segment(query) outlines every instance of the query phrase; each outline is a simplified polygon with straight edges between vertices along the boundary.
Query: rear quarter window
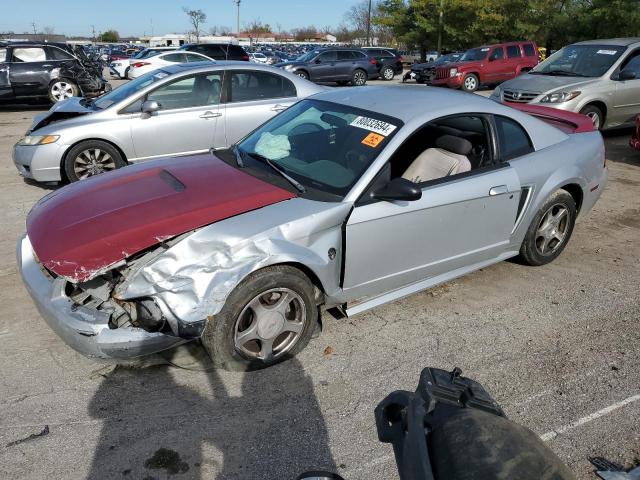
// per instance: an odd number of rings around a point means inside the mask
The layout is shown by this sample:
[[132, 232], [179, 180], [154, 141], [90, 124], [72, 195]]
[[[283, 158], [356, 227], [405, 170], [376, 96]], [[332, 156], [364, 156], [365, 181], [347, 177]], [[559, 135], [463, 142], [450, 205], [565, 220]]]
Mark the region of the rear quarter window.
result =
[[531, 57], [535, 57], [536, 55], [535, 49], [534, 48], [532, 44], [524, 44], [523, 47], [524, 52], [525, 56]]
[[510, 45], [512, 46], [507, 46], [507, 54], [508, 58], [520, 58], [521, 56], [520, 49], [518, 45]]
[[534, 151], [530, 138], [524, 128], [516, 122], [506, 117], [496, 116], [495, 121], [500, 151], [500, 157], [502, 161], [507, 161], [525, 155]]

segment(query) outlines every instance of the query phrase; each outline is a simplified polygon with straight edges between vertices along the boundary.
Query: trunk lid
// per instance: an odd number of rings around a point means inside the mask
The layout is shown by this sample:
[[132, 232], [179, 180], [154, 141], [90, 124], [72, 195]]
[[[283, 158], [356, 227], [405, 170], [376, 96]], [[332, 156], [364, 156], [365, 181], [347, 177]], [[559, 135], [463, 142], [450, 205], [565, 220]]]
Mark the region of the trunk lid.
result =
[[34, 206], [27, 218], [27, 232], [37, 257], [46, 268], [74, 282], [83, 282], [95, 277], [127, 258], [172, 237], [220, 220], [292, 198], [294, 194], [265, 182], [226, 164], [211, 154], [159, 160], [124, 168], [67, 186], [45, 197]]

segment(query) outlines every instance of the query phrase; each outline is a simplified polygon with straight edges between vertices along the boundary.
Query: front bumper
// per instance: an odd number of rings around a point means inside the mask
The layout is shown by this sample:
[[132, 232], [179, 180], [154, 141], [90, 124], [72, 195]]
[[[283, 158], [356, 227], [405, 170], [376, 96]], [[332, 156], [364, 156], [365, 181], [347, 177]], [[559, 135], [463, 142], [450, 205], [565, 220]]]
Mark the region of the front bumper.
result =
[[22, 177], [29, 178], [39, 182], [57, 182], [61, 181], [61, 163], [62, 157], [68, 146], [56, 142], [48, 145], [14, 145], [13, 154], [13, 161], [19, 173]]
[[432, 80], [431, 84], [435, 86], [446, 86], [452, 88], [462, 88], [464, 75], [459, 73], [453, 77], [449, 77], [441, 79], [436, 79]]
[[186, 342], [186, 340], [160, 333], [151, 333], [138, 328], [129, 327], [113, 329], [109, 328], [109, 316], [103, 312], [75, 304], [65, 293], [66, 279], [52, 277], [42, 269], [35, 256], [29, 239], [26, 235], [19, 240], [17, 247], [17, 263], [24, 282], [41, 316], [53, 331], [66, 343], [75, 350], [88, 357], [117, 361], [132, 359], [165, 350]]

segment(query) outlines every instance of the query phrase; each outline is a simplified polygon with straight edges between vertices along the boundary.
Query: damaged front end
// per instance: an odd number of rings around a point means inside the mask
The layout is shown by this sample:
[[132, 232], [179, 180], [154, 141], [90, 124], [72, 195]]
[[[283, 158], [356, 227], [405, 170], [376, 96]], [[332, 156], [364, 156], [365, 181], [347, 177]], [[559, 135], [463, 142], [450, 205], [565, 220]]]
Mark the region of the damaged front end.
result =
[[29, 239], [26, 235], [19, 242], [17, 250], [19, 267], [25, 284], [38, 310], [51, 329], [73, 348], [88, 357], [109, 360], [126, 360], [144, 356], [171, 348], [189, 340], [172, 335], [170, 324], [152, 300], [145, 298], [134, 301], [118, 301], [112, 295], [114, 287], [122, 280], [121, 269], [127, 267], [116, 268], [86, 282], [74, 283], [45, 269], [36, 257]]

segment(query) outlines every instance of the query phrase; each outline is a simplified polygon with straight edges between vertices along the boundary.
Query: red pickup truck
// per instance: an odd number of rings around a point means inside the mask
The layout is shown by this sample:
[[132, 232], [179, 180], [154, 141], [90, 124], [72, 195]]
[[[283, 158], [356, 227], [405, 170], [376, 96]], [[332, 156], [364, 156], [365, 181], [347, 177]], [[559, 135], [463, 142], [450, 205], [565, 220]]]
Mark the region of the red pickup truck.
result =
[[432, 84], [438, 86], [447, 86], [453, 88], [460, 88], [471, 93], [478, 89], [480, 85], [495, 85], [518, 76], [523, 72], [531, 69], [538, 64], [538, 52], [537, 45], [531, 41], [525, 42], [514, 42], [483, 46], [467, 50], [458, 62], [454, 64], [446, 64], [438, 68], [436, 72], [436, 77]]

